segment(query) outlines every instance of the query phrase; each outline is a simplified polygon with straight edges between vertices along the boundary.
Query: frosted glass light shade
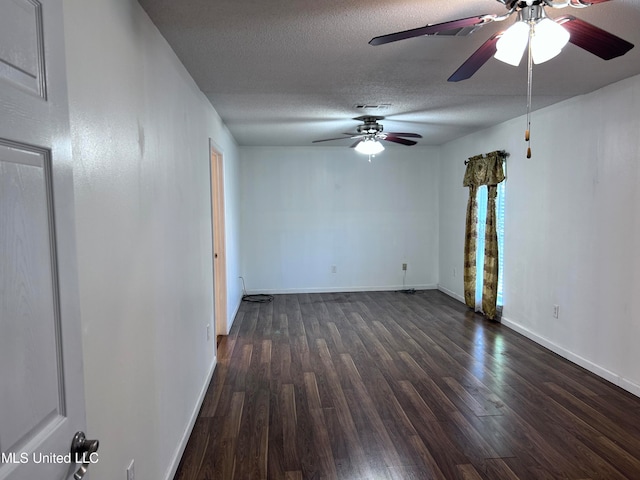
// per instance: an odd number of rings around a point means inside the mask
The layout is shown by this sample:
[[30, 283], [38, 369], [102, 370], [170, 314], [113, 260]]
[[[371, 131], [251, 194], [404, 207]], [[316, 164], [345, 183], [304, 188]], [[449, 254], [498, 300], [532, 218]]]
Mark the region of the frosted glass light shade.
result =
[[547, 61], [558, 55], [570, 39], [570, 35], [568, 31], [560, 25], [548, 18], [545, 18], [534, 25], [534, 35], [532, 41], [532, 58], [534, 63], [539, 64]]
[[[551, 19], [545, 17], [536, 23], [533, 27], [534, 31], [531, 48], [533, 63], [538, 64], [543, 63], [557, 56], [568, 42], [570, 38], [569, 32], [564, 28]], [[529, 24], [523, 21], [518, 21], [506, 30], [496, 44], [497, 53], [493, 56], [499, 60], [514, 66], [518, 66], [522, 58], [528, 42], [530, 28]]]
[[497, 51], [494, 57], [499, 60], [514, 66], [518, 66], [528, 43], [530, 26], [526, 23], [519, 20], [506, 30], [496, 43], [496, 47]]
[[371, 155], [375, 155], [382, 152], [384, 150], [384, 146], [378, 141], [374, 139], [365, 139], [359, 143], [355, 148], [356, 151], [362, 154]]

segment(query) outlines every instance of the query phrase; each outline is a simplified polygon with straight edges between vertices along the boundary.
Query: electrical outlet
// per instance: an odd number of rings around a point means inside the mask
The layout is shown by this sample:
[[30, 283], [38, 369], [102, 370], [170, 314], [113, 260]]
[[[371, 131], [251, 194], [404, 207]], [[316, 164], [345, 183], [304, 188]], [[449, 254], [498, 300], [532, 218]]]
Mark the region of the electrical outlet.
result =
[[454, 266], [453, 271], [453, 277], [456, 278], [457, 272], [457, 270]]
[[207, 324], [206, 327], [207, 336], [207, 340], [208, 342], [211, 338], [211, 328], [210, 324]]
[[407, 263], [403, 263], [402, 265], [402, 269], [403, 271], [407, 271]]
[[559, 318], [559, 305], [554, 305], [553, 308], [553, 315], [555, 319]]
[[134, 459], [132, 459], [126, 471], [127, 475], [127, 480], [135, 480], [135, 474]]
[[336, 265], [332, 265], [331, 268], [331, 273], [335, 274], [336, 272], [337, 274], [337, 267]]

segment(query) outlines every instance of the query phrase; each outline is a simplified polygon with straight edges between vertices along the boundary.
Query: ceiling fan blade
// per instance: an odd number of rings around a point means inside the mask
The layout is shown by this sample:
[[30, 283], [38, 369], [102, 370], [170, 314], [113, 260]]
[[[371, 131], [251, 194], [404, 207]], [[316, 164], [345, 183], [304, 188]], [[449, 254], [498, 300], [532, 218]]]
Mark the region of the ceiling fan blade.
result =
[[316, 143], [330, 141], [340, 140], [356, 138], [359, 136], [356, 134], [353, 136], [339, 137], [326, 139], [316, 140], [312, 141], [312, 143]]
[[388, 141], [405, 145], [410, 146], [415, 145], [418, 143], [415, 141], [406, 139], [387, 134], [386, 138], [381, 138], [381, 140]]
[[456, 82], [467, 79], [474, 75], [478, 69], [484, 65], [497, 51], [496, 45], [498, 40], [502, 34], [500, 31], [499, 33], [495, 34], [480, 46], [448, 79], [449, 82]]
[[350, 148], [355, 148], [358, 144], [362, 142], [362, 140], [360, 139], [358, 140], [351, 145]]
[[390, 132], [384, 132], [388, 135], [390, 135], [400, 137], [420, 138], [422, 138], [422, 136], [418, 134], [414, 133], [408, 133]]
[[369, 42], [370, 45], [380, 45], [415, 37], [427, 35], [447, 34], [454, 35], [459, 31], [465, 28], [472, 27], [478, 27], [491, 22], [496, 15], [481, 15], [430, 25], [380, 36], [372, 38]]
[[564, 27], [570, 34], [570, 42], [605, 60], [609, 60], [621, 56], [625, 54], [634, 47], [634, 45], [619, 37], [571, 15], [567, 15], [557, 18], [556, 22]]

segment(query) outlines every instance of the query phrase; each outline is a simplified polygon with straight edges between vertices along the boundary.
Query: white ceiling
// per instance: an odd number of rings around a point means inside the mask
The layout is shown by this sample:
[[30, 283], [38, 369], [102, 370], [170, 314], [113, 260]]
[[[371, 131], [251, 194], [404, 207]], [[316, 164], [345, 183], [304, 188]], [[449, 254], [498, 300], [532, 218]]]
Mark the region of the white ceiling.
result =
[[[222, 118], [240, 145], [269, 146], [310, 146], [313, 140], [340, 136], [344, 132], [355, 132], [355, 117], [367, 114], [384, 115], [384, 131], [416, 132], [423, 136], [418, 145], [437, 145], [526, 113], [526, 61], [516, 68], [491, 58], [472, 78], [453, 84], [446, 80], [489, 36], [511, 24], [515, 19], [487, 25], [468, 37], [420, 37], [374, 47], [367, 43], [372, 37], [470, 16], [507, 13], [504, 5], [493, 0], [138, 0]], [[607, 62], [569, 43], [557, 58], [533, 68], [534, 110], [640, 73], [640, 0], [614, 0], [582, 9], [546, 9], [550, 17], [571, 14], [619, 36], [636, 45], [628, 54]], [[391, 104], [383, 110], [354, 108], [358, 104]], [[351, 145], [349, 139], [319, 145]]]

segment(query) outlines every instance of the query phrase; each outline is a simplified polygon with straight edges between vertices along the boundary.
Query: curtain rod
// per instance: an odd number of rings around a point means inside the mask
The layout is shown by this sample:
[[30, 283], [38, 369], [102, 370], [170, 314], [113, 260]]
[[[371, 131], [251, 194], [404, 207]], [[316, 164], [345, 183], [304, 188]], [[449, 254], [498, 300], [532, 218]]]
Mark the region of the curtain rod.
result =
[[[505, 159], [510, 156], [510, 154], [504, 150], [500, 150], [495, 152], [499, 153], [504, 159]], [[471, 160], [465, 160], [463, 165], [467, 165], [470, 161]], [[483, 158], [485, 154], [483, 154]], [[491, 153], [493, 153], [492, 151]]]

